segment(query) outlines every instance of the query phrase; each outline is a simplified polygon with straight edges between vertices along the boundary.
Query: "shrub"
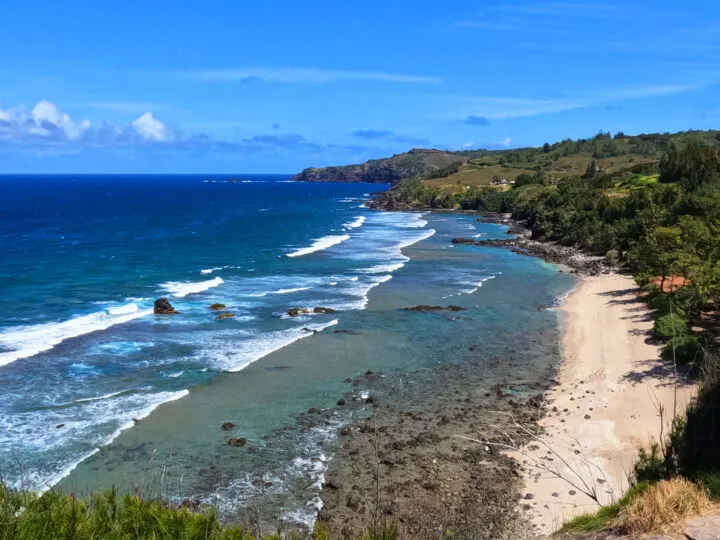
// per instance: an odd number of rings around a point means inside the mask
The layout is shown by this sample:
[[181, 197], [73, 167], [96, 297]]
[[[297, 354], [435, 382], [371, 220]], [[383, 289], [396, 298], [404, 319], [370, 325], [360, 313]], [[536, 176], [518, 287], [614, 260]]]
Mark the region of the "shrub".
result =
[[682, 316], [677, 313], [669, 313], [658, 318], [653, 325], [653, 334], [657, 337], [664, 340], [669, 340], [687, 334], [689, 329], [687, 320]]
[[620, 256], [618, 250], [614, 249], [608, 250], [605, 256], [609, 264], [613, 265], [617, 265], [619, 261]]
[[711, 504], [705, 490], [701, 487], [683, 478], [677, 478], [670, 480], [663, 480], [649, 487], [644, 493], [630, 501], [628, 505], [620, 511], [613, 525], [617, 532], [632, 535], [661, 532], [669, 526], [678, 522], [686, 517], [699, 514], [710, 508]]
[[674, 359], [678, 365], [686, 365], [694, 362], [700, 358], [701, 350], [701, 341], [696, 335], [688, 334], [684, 334], [672, 338], [667, 342], [663, 349], [661, 354], [663, 359], [668, 360]]

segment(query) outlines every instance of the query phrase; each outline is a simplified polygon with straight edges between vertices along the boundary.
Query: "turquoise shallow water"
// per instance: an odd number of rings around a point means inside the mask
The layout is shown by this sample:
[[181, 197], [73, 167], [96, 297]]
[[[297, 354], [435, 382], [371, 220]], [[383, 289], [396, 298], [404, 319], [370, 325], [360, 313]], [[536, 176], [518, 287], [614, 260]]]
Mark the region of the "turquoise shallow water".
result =
[[[441, 364], [521, 354], [534, 356], [527, 369], [553, 367], [558, 358], [556, 312], [537, 310], [567, 292], [574, 280], [550, 265], [500, 249], [451, 245], [453, 236], [504, 237], [504, 226], [477, 222], [470, 215], [378, 213], [360, 207], [369, 186], [287, 184], [252, 178], [253, 183], [209, 183], [207, 178], [185, 178], [179, 189], [168, 179], [148, 187], [148, 180], [135, 178], [127, 185], [103, 184], [84, 206], [91, 215], [82, 217], [73, 196], [57, 208], [47, 201], [27, 217], [26, 227], [3, 220], [4, 240], [16, 258], [0, 265], [5, 279], [0, 314], [0, 356], [10, 360], [0, 367], [0, 381], [8, 390], [0, 399], [5, 436], [0, 445], [23, 462], [24, 482], [44, 487], [62, 477], [61, 489], [83, 491], [99, 487], [141, 488], [171, 498], [202, 497], [232, 516], [259, 502], [272, 506], [280, 517], [300, 521], [311, 519], [323, 471], [331, 454], [338, 426], [348, 418], [341, 410], [314, 425], [299, 424], [296, 416], [311, 407], [330, 408], [349, 388], [345, 381], [370, 369], [426, 384]], [[170, 319], [144, 314], [158, 294], [167, 294], [182, 314]], [[333, 306], [339, 313], [293, 319], [281, 316], [288, 307]], [[402, 308], [419, 304], [446, 305], [453, 303], [468, 309], [457, 313], [412, 313]], [[236, 319], [217, 321], [207, 307], [214, 302], [226, 303]], [[227, 445], [228, 436], [243, 436], [249, 441], [242, 450]], [[63, 191], [88, 190], [64, 178]], [[231, 435], [219, 429], [226, 420], [237, 424]], [[34, 353], [36, 339], [40, 337], [46, 348]], [[2, 462], [3, 469], [13, 471], [14, 459]], [[48, 253], [53, 265], [36, 264]], [[367, 388], [352, 388], [358, 398]], [[33, 241], [44, 249], [29, 250]], [[21, 276], [24, 265], [33, 269]]]

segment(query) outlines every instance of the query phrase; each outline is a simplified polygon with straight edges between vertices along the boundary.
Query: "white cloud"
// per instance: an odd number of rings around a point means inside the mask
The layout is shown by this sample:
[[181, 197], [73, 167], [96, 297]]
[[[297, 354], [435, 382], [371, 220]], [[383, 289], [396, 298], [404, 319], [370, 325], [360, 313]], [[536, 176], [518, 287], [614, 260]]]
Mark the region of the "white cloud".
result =
[[258, 81], [286, 83], [328, 83], [346, 81], [370, 81], [404, 83], [414, 83], [437, 84], [442, 82], [441, 78], [430, 76], [422, 76], [398, 74], [391, 73], [303, 68], [242, 68], [236, 69], [204, 70], [171, 72], [170, 74], [181, 78], [211, 82], [244, 82], [248, 83]]
[[31, 116], [35, 123], [34, 129], [36, 133], [52, 137], [58, 133], [54, 133], [57, 127], [69, 140], [76, 140], [82, 136], [90, 127], [90, 121], [86, 119], [78, 123], [74, 122], [67, 113], [63, 113], [55, 104], [46, 100], [42, 100], [36, 104], [32, 111]]
[[139, 135], [146, 140], [159, 141], [166, 141], [168, 138], [168, 131], [167, 127], [163, 122], [158, 120], [153, 117], [152, 113], [147, 112], [131, 123], [132, 126]]
[[145, 113], [129, 125], [119, 126], [103, 123], [98, 127], [93, 128], [89, 120], [75, 121], [54, 103], [47, 100], [41, 100], [27, 113], [25, 108], [0, 109], [0, 143], [7, 143], [49, 148], [72, 145], [76, 147], [87, 146], [130, 146], [149, 142], [166, 144], [183, 140], [180, 135], [169, 130], [163, 122], [154, 118], [151, 112]]
[[463, 150], [464, 149], [468, 149], [471, 148], [475, 146], [475, 143], [471, 142], [467, 142], [462, 145]]

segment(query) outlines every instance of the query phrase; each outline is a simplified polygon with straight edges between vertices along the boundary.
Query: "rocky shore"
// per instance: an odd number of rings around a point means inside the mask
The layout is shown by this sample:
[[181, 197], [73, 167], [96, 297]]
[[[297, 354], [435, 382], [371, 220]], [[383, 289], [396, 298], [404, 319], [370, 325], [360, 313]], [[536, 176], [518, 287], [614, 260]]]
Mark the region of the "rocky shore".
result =
[[607, 259], [603, 257], [588, 255], [573, 247], [563, 246], [553, 242], [543, 242], [531, 239], [525, 230], [518, 230], [517, 227], [509, 232], [520, 232], [517, 237], [505, 239], [490, 239], [456, 238], [452, 239], [453, 244], [478, 246], [483, 247], [502, 247], [507, 248], [517, 253], [541, 258], [546, 261], [567, 266], [579, 273], [589, 275], [597, 275], [610, 272], [611, 268], [607, 263]]
[[[440, 365], [426, 372], [394, 376], [368, 373], [347, 382], [351, 389], [340, 398], [338, 408], [348, 420], [338, 428], [338, 445], [325, 476], [322, 495], [323, 506], [318, 516], [327, 526], [331, 538], [354, 538], [367, 529], [385, 523], [397, 523], [399, 538], [435, 539], [452, 530], [453, 538], [515, 540], [535, 537], [532, 528], [525, 518], [522, 504], [522, 465], [506, 456], [499, 445], [530, 444], [541, 433], [538, 423], [545, 414], [543, 393], [555, 385], [557, 335], [553, 338], [534, 337], [507, 345], [505, 355], [488, 358], [483, 352], [481, 335], [476, 344], [471, 345], [461, 361]], [[313, 411], [314, 415], [324, 417], [329, 421], [336, 417], [332, 411]], [[418, 306], [422, 311], [428, 307], [452, 311], [452, 307]]]

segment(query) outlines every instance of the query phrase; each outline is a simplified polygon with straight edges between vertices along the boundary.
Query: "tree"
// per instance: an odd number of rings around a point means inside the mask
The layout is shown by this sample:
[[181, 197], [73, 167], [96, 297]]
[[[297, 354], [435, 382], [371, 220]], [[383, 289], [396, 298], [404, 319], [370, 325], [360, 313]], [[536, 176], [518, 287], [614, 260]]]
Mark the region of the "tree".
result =
[[596, 162], [594, 158], [588, 165], [584, 176], [585, 179], [592, 179], [596, 177], [598, 173], [598, 167]]

